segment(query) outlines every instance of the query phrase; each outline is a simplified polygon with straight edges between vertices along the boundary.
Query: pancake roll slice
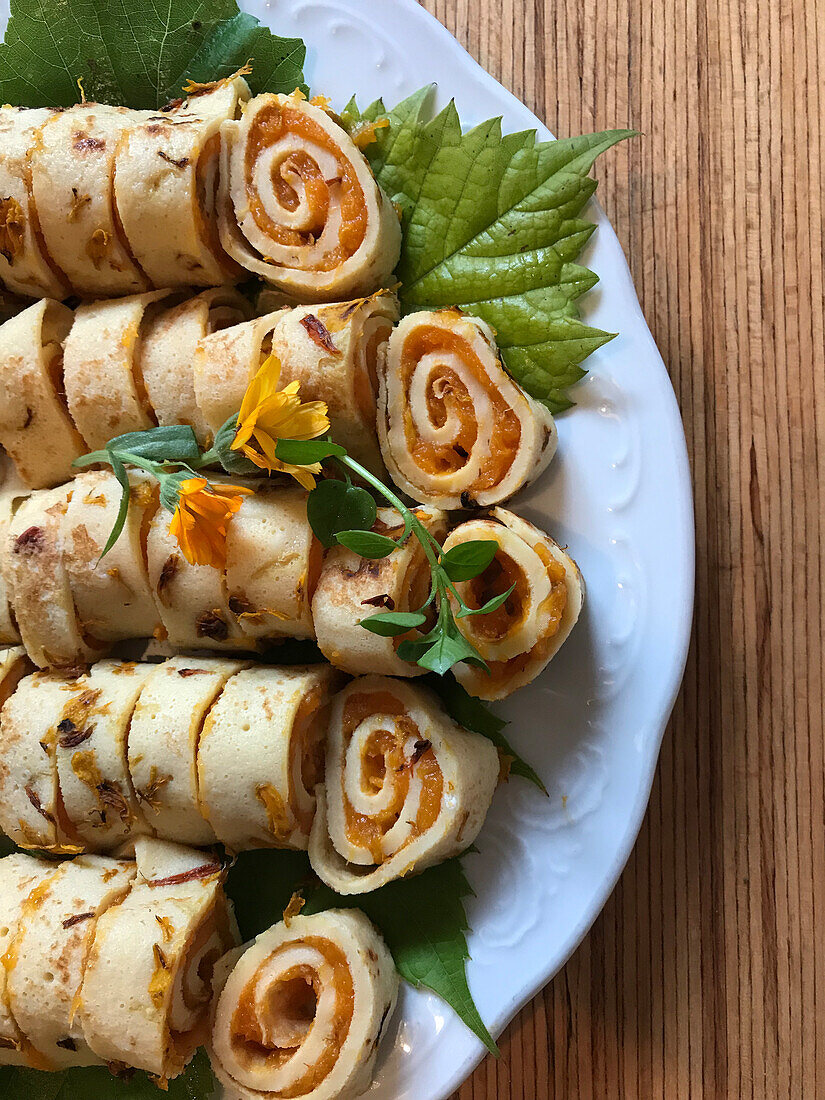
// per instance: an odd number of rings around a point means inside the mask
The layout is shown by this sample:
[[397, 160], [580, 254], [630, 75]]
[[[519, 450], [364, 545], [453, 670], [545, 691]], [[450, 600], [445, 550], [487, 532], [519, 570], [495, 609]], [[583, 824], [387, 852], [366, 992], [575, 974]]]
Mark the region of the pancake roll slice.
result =
[[[75, 1009], [98, 919], [110, 906], [119, 902], [127, 893], [135, 876], [135, 863], [96, 856], [80, 856], [75, 859], [49, 865], [51, 872], [23, 903], [23, 917], [6, 953], [7, 971], [6, 983], [8, 1003], [16, 1023], [26, 1040], [35, 1065], [53, 1070], [99, 1064], [101, 1060], [87, 1044]], [[0, 879], [3, 875], [5, 859], [0, 862]]]
[[121, 223], [135, 258], [154, 286], [213, 286], [237, 280], [242, 270], [230, 260], [220, 245], [216, 219], [217, 181], [220, 147], [219, 128], [224, 121], [235, 118], [240, 106], [249, 98], [249, 89], [241, 76], [234, 76], [196, 90], [173, 109], [153, 114], [138, 113], [119, 145], [115, 164], [114, 191]]
[[133, 887], [122, 902], [109, 908], [98, 920], [77, 1005], [77, 1014], [85, 1040], [100, 1059], [146, 1070], [163, 1084], [181, 1073], [202, 1040], [211, 993], [213, 964], [237, 943], [237, 928], [223, 888], [225, 873], [220, 863], [211, 854], [153, 838], [139, 838], [135, 843], [137, 876]]
[[270, 668], [256, 667], [239, 672], [229, 680], [205, 720], [198, 747], [198, 782], [203, 814], [222, 843], [232, 851], [269, 847], [306, 850], [315, 809], [315, 788], [323, 773], [324, 742], [330, 697], [342, 679], [326, 664], [307, 667]]
[[383, 677], [371, 676], [354, 680], [333, 700], [327, 740], [325, 781], [318, 789], [318, 805], [308, 850], [314, 871], [335, 891], [344, 895], [364, 893], [443, 861], [465, 850], [475, 839], [486, 817], [499, 777], [499, 760], [496, 748], [488, 739], [460, 728], [442, 709], [436, 697], [427, 689]]
[[492, 331], [484, 322], [454, 309], [409, 314], [395, 330], [386, 347], [385, 362], [380, 375], [378, 429], [384, 461], [394, 481], [416, 501], [447, 509], [486, 507], [509, 499], [546, 468], [556, 449], [557, 433], [550, 411], [527, 395], [506, 372], [500, 360]]
[[62, 299], [71, 291], [67, 279], [50, 257], [45, 247], [36, 205], [32, 191], [31, 156], [40, 129], [55, 113], [47, 108], [29, 109], [7, 105], [0, 106], [0, 281], [8, 290], [24, 296]]
[[69, 413], [64, 387], [63, 344], [73, 324], [73, 313], [59, 302], [43, 298], [0, 325], [0, 443], [13, 460], [22, 479], [32, 488], [51, 487], [69, 479], [73, 473], [72, 462], [87, 450]]
[[2, 569], [2, 554], [8, 537], [11, 521], [16, 509], [28, 493], [19, 485], [15, 476], [11, 474], [0, 486], [0, 645], [13, 646], [20, 642], [20, 635], [11, 605], [9, 590]]
[[313, 916], [298, 916], [264, 931], [240, 957], [229, 956], [219, 966], [216, 984], [219, 989], [208, 1048], [215, 1074], [229, 1095], [245, 1100], [337, 1100], [360, 1096], [370, 1087], [378, 1046], [397, 1001], [398, 977], [393, 960], [380, 934], [359, 910], [330, 910]]
[[[406, 638], [416, 638], [430, 629], [431, 624], [396, 638], [381, 637], [360, 626], [361, 620], [382, 611], [408, 612], [419, 610], [430, 593], [431, 573], [423, 548], [415, 537], [409, 537], [403, 547], [380, 560], [368, 560], [340, 545], [326, 553], [312, 604], [313, 619], [318, 644], [324, 655], [333, 665], [352, 675], [374, 673], [407, 677], [422, 675], [425, 670], [398, 657], [397, 647]], [[442, 541], [447, 531], [449, 517], [438, 509], [426, 507], [417, 510], [417, 516], [437, 541]], [[401, 518], [393, 508], [378, 509], [378, 519], [373, 531], [397, 538], [404, 528]]]
[[399, 258], [401, 235], [398, 213], [376, 183], [366, 158], [349, 136], [328, 113], [296, 92], [289, 96], [268, 94], [253, 97], [239, 120], [223, 123], [220, 216], [221, 239], [226, 251], [242, 265], [300, 301], [333, 301], [378, 290], [389, 277]]
[[445, 552], [466, 541], [493, 540], [499, 545], [494, 559], [485, 571], [473, 580], [459, 583], [456, 587], [467, 605], [475, 609], [515, 586], [504, 604], [489, 614], [457, 617], [458, 627], [487, 663], [490, 671], [461, 663], [453, 668], [456, 677], [469, 693], [485, 700], [502, 699], [536, 678], [560, 648], [579, 618], [585, 593], [584, 580], [574, 560], [545, 533], [506, 509], [494, 508], [488, 518], [470, 520], [455, 528], [444, 544]]
[[278, 324], [273, 335], [273, 350], [281, 364], [281, 386], [293, 381], [299, 381], [302, 400], [321, 400], [327, 402], [334, 440], [344, 446], [354, 458], [379, 476], [383, 470], [376, 429], [379, 353], [389, 337], [398, 318], [398, 300], [393, 294], [377, 294], [367, 298], [329, 305], [298, 307], [288, 312]]

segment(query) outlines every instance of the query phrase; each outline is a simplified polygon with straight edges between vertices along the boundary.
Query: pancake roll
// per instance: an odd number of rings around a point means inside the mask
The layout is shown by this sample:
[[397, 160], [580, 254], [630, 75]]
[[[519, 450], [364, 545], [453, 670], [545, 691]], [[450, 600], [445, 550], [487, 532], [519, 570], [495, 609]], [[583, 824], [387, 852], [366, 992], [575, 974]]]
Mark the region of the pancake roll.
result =
[[325, 781], [318, 789], [318, 807], [312, 829], [309, 852], [313, 869], [326, 884], [342, 895], [365, 893], [455, 856], [472, 844], [485, 820], [499, 776], [499, 760], [496, 748], [488, 739], [460, 728], [444, 711], [430, 690], [375, 675], [354, 680], [333, 700], [327, 741]]
[[386, 346], [384, 366], [380, 373], [378, 431], [384, 461], [395, 483], [414, 500], [446, 509], [486, 507], [509, 499], [546, 468], [556, 449], [557, 433], [550, 411], [527, 395], [509, 376], [500, 361], [492, 330], [483, 321], [464, 315], [459, 309], [409, 314], [395, 330]]
[[312, 916], [296, 916], [267, 930], [233, 963], [232, 955], [220, 965], [217, 980], [219, 992], [213, 1014], [209, 1052], [215, 1074], [231, 1096], [250, 1100], [275, 1100], [288, 1097], [299, 1100], [343, 1100], [364, 1094], [371, 1081], [378, 1046], [396, 1002], [399, 980], [390, 954], [382, 938], [364, 914], [356, 910], [332, 910]]
[[458, 526], [443, 544], [445, 552], [466, 541], [493, 540], [499, 545], [494, 560], [480, 576], [455, 586], [468, 606], [476, 608], [515, 585], [510, 597], [495, 612], [456, 619], [459, 629], [487, 663], [491, 672], [462, 663], [454, 667], [456, 677], [469, 693], [485, 700], [502, 699], [536, 678], [563, 644], [579, 617], [585, 593], [584, 582], [577, 565], [562, 547], [533, 525], [503, 508], [494, 508], [488, 518], [473, 519]]
[[251, 100], [239, 120], [225, 122], [221, 128], [222, 152], [220, 215], [221, 240], [227, 252], [243, 266], [300, 301], [333, 301], [377, 290], [390, 277], [400, 254], [401, 230], [397, 212], [377, 184], [366, 159], [349, 136], [328, 113], [297, 92], [290, 95], [260, 95]]

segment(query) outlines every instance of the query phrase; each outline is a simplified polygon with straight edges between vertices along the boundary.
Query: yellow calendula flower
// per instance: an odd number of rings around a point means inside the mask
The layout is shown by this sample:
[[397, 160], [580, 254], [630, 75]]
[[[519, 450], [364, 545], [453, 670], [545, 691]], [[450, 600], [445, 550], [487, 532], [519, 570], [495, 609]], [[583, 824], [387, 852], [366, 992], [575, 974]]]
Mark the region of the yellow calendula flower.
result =
[[275, 450], [279, 440], [284, 439], [305, 441], [316, 438], [329, 430], [328, 408], [325, 402], [317, 401], [302, 403], [299, 397], [299, 382], [293, 381], [282, 390], [277, 389], [282, 366], [274, 353], [266, 359], [247, 388], [238, 418], [238, 429], [230, 449], [241, 452], [260, 468], [291, 475], [306, 489], [314, 489], [316, 475], [321, 472], [321, 463], [299, 466], [284, 462], [276, 457]]
[[209, 565], [219, 569], [226, 568], [226, 540], [228, 523], [241, 506], [243, 496], [251, 494], [253, 490], [233, 485], [210, 485], [206, 478], [195, 477], [184, 481], [180, 485], [178, 503], [168, 530], [176, 540], [186, 560], [195, 565]]

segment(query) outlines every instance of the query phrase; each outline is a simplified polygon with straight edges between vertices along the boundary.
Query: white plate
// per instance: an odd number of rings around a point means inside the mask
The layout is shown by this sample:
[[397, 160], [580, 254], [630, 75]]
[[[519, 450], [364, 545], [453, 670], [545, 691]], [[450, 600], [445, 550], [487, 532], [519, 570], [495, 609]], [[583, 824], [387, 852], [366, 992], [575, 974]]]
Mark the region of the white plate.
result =
[[[467, 869], [477, 896], [467, 905], [471, 924], [469, 982], [482, 1016], [495, 1035], [568, 959], [607, 899], [630, 852], [644, 813], [663, 731], [682, 676], [689, 635], [693, 590], [693, 527], [688, 463], [680, 418], [667, 373], [641, 313], [623, 254], [609, 223], [594, 202], [589, 212], [599, 225], [583, 259], [603, 280], [583, 303], [589, 322], [622, 335], [589, 359], [587, 379], [575, 389], [577, 408], [559, 419], [560, 449], [548, 473], [516, 501], [515, 509], [570, 547], [588, 583], [585, 614], [564, 648], [539, 681], [501, 708], [512, 723], [507, 735], [541, 774], [551, 794], [549, 801], [519, 778], [500, 790]], [[241, 4], [280, 34], [301, 36], [308, 45], [307, 82], [341, 106], [355, 90], [362, 105], [381, 95], [391, 105], [429, 81], [438, 83], [438, 106], [454, 96], [465, 126], [502, 114], [507, 131], [536, 127], [543, 138], [552, 136], [535, 116], [487, 74], [414, 0], [248, 0]], [[438, 998], [405, 989], [396, 1025], [385, 1043], [370, 1100], [443, 1100], [461, 1083], [484, 1053], [480, 1043]], [[6, 23], [8, 0], [0, 0], [0, 23]]]

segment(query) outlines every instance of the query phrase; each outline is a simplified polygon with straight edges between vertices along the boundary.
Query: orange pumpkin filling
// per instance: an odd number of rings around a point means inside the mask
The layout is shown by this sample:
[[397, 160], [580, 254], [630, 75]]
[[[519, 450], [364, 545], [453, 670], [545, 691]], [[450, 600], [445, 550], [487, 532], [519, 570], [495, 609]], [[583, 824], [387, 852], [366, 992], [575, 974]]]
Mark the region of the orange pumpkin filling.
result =
[[322, 692], [316, 688], [307, 693], [301, 701], [295, 718], [290, 745], [290, 784], [289, 795], [290, 807], [302, 831], [308, 834], [314, 815], [314, 804], [303, 808], [295, 790], [295, 781], [299, 775], [304, 791], [311, 794], [323, 777], [324, 755], [324, 737], [329, 707], [322, 706]]
[[[401, 372], [402, 390], [407, 392], [417, 364], [424, 356], [441, 353], [456, 354], [470, 371], [474, 380], [483, 387], [493, 407], [492, 415], [493, 421], [489, 453], [485, 458], [473, 487], [476, 492], [491, 488], [501, 482], [515, 459], [521, 436], [519, 418], [490, 380], [481, 361], [467, 341], [458, 334], [432, 324], [415, 330], [407, 337], [402, 351]], [[478, 428], [473, 400], [464, 382], [454, 370], [444, 366], [435, 382], [430, 383], [427, 394], [427, 415], [436, 427], [443, 426], [451, 415], [459, 421], [459, 429], [450, 444], [435, 444], [418, 438], [411, 410], [405, 409], [405, 436], [410, 454], [418, 466], [429, 475], [441, 476], [461, 469], [475, 446]]]
[[413, 774], [417, 773], [422, 781], [415, 821], [403, 847], [432, 827], [440, 813], [444, 786], [442, 772], [431, 746], [427, 747], [414, 762], [405, 756], [404, 747], [409, 737], [418, 735], [418, 729], [408, 716], [402, 703], [386, 691], [352, 695], [346, 703], [343, 716], [344, 752], [356, 728], [367, 718], [379, 714], [395, 720], [387, 723], [392, 729], [374, 731], [368, 739], [361, 760], [361, 787], [367, 793], [380, 789], [389, 781], [392, 785], [392, 798], [384, 808], [371, 815], [358, 813], [345, 795], [344, 802], [347, 837], [353, 845], [368, 850], [375, 864], [381, 864], [387, 857], [383, 850], [383, 837], [396, 823], [407, 799]]
[[[245, 170], [250, 211], [258, 228], [277, 244], [286, 247], [312, 246], [326, 225], [334, 185], [339, 189], [341, 220], [337, 243], [311, 270], [331, 271], [355, 254], [366, 236], [367, 218], [365, 197], [352, 164], [340, 154], [335, 142], [324, 128], [303, 112], [290, 107], [274, 105], [260, 111], [251, 126], [245, 153]], [[288, 211], [296, 211], [300, 202], [299, 195], [283, 175], [286, 168], [300, 176], [310, 217], [306, 229], [300, 231], [277, 224], [268, 213], [254, 182], [255, 165], [261, 153], [281, 141], [288, 134], [295, 135], [335, 156], [338, 174], [334, 180], [325, 180], [317, 164], [307, 152], [295, 151], [273, 169], [271, 182], [277, 202]]]
[[[319, 973], [310, 965], [296, 965], [284, 971], [266, 992], [265, 1009], [269, 1018], [262, 1022], [256, 1009], [256, 990], [265, 970], [294, 945], [285, 943], [267, 958], [247, 985], [234, 1013], [231, 1026], [233, 1051], [241, 1065], [263, 1061], [268, 1069], [277, 1070], [297, 1054], [314, 1021], [317, 1000], [321, 990]], [[286, 1089], [274, 1094], [286, 1100], [311, 1093], [328, 1075], [335, 1065], [351, 1024], [354, 1008], [354, 990], [351, 972], [345, 955], [337, 945], [322, 937], [306, 937], [300, 943], [319, 952], [332, 970], [331, 980], [335, 993], [335, 1011], [329, 1035], [320, 1058]], [[273, 1041], [279, 1045], [273, 1047], [267, 1044]]]
[[378, 349], [390, 336], [392, 329], [392, 323], [385, 319], [374, 325], [366, 340], [362, 336], [354, 382], [356, 403], [363, 419], [373, 426], [376, 416], [376, 406], [378, 386]]

